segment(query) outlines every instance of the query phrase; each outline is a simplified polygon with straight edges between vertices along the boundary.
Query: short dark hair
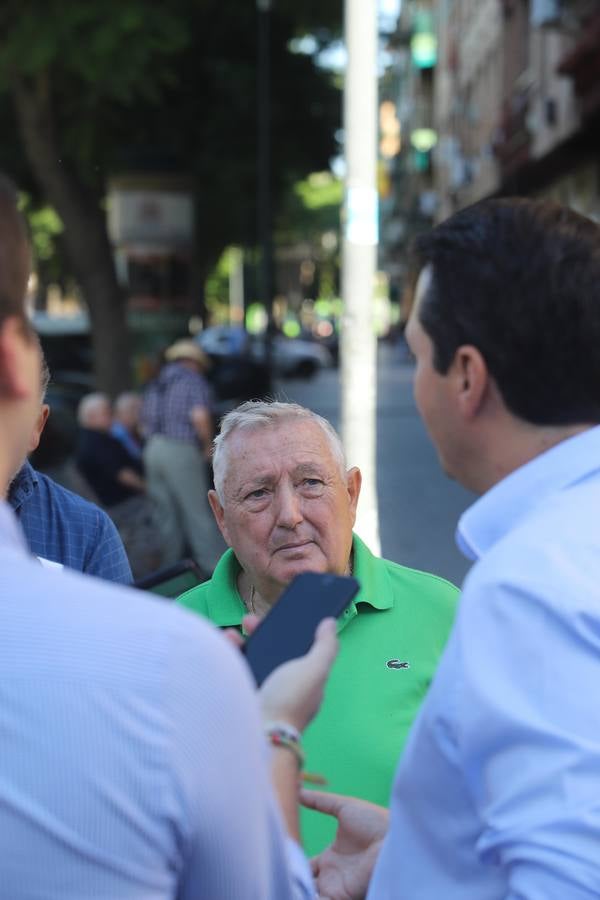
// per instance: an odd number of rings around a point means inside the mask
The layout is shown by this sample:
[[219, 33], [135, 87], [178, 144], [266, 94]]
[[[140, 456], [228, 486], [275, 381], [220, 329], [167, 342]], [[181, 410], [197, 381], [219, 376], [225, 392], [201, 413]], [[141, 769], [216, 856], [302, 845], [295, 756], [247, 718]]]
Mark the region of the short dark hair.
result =
[[0, 324], [7, 318], [13, 315], [25, 320], [24, 303], [30, 268], [29, 244], [26, 225], [17, 205], [17, 192], [12, 182], [0, 172]]
[[521, 198], [485, 200], [461, 211], [415, 240], [414, 251], [420, 268], [430, 263], [433, 277], [418, 310], [419, 321], [433, 343], [434, 367], [446, 374], [459, 345], [472, 344], [481, 352], [510, 412], [535, 425], [563, 425], [600, 422], [600, 227], [589, 219], [555, 203]]

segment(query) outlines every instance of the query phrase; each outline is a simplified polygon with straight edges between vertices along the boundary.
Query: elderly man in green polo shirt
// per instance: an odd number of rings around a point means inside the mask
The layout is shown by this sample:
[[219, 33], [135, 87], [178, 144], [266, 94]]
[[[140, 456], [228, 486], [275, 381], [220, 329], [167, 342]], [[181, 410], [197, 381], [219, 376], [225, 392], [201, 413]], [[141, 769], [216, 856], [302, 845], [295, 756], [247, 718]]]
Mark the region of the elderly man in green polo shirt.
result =
[[[361, 591], [339, 622], [340, 651], [329, 680], [321, 711], [303, 735], [308, 769], [324, 776], [329, 789], [386, 805], [398, 756], [433, 675], [452, 622], [458, 590], [443, 579], [375, 557], [353, 531], [362, 478], [357, 467], [347, 470], [340, 439], [328, 421], [307, 409], [292, 403], [249, 401], [226, 415], [214, 444], [214, 490], [209, 493], [211, 508], [228, 547], [209, 581], [185, 593], [178, 602], [221, 626], [239, 626], [246, 612], [265, 614], [296, 574], [308, 571], [355, 575], [361, 585]], [[304, 809], [302, 825], [303, 840], [308, 854], [317, 853], [333, 839], [335, 821]]]

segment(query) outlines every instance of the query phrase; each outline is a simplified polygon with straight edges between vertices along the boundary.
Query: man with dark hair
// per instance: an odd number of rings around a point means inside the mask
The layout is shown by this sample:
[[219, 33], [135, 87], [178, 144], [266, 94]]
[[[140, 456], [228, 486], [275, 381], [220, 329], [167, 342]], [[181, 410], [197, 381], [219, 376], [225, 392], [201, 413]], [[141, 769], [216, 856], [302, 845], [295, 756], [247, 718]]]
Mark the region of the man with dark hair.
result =
[[416, 242], [420, 273], [406, 336], [416, 359], [415, 400], [447, 474], [483, 496], [460, 518], [457, 535], [460, 548], [476, 562], [466, 578], [456, 621], [432, 685], [407, 743], [393, 789], [389, 830], [385, 837], [385, 812], [350, 799], [307, 793], [306, 804], [339, 818], [338, 841], [315, 860], [320, 894], [333, 900], [363, 897], [381, 843], [368, 897], [414, 900], [499, 900], [507, 898], [586, 900], [600, 896], [600, 709], [596, 694], [600, 673], [600, 226], [552, 203], [523, 200], [489, 200], [456, 214]]
[[[308, 655], [284, 666], [266, 681], [261, 697], [273, 753], [267, 758], [260, 707], [242, 656], [200, 618], [131, 589], [110, 585], [67, 569], [49, 572], [30, 556], [12, 509], [0, 500], [0, 736], [0, 892], [3, 898], [65, 900], [86, 897], [221, 900], [314, 898], [310, 874], [297, 843], [298, 735], [314, 715], [336, 650], [335, 622], [324, 623]], [[8, 480], [15, 457], [30, 439], [40, 404], [40, 347], [28, 325], [23, 306], [30, 254], [12, 191], [0, 182], [0, 485]], [[271, 778], [283, 810], [277, 814]]]
[[597, 319], [598, 224], [552, 202], [533, 204], [524, 198], [483, 203], [460, 213], [415, 241], [415, 253], [422, 266], [430, 265], [431, 283], [420, 309], [419, 320], [433, 342], [435, 370], [446, 375], [460, 344], [473, 344], [480, 350], [509, 410], [516, 416], [535, 425], [557, 425], [600, 421], [600, 356], [598, 352], [600, 323]]

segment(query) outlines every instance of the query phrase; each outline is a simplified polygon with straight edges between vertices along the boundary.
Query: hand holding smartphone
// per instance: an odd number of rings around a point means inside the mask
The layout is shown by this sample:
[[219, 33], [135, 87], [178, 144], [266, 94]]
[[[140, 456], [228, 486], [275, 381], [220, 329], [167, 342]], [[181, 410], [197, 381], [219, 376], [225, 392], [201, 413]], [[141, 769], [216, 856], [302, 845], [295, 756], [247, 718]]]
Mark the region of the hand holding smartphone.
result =
[[295, 577], [268, 614], [245, 643], [243, 651], [259, 687], [272, 671], [284, 662], [304, 655], [311, 648], [317, 626], [322, 619], [330, 617], [336, 618], [342, 613], [359, 590], [359, 583], [354, 577], [312, 573], [304, 573]]

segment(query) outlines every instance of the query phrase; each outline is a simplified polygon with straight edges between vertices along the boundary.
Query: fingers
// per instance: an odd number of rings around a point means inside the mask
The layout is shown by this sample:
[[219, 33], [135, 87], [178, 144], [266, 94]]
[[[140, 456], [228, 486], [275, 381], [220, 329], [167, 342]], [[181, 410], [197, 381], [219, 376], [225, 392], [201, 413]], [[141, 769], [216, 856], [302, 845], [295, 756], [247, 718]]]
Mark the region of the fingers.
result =
[[257, 627], [260, 623], [261, 619], [258, 615], [254, 614], [246, 614], [242, 620], [242, 626], [244, 630], [247, 635], [251, 635], [255, 631]]
[[302, 788], [299, 793], [300, 803], [306, 807], [337, 818], [339, 815], [344, 804], [348, 798], [342, 795], [338, 795], [333, 793], [311, 790]]
[[230, 643], [237, 647], [238, 649], [242, 647], [245, 641], [242, 635], [234, 628], [228, 628], [223, 630], [224, 635]]
[[[242, 648], [245, 643], [246, 638], [235, 628], [227, 628], [223, 630], [223, 632], [227, 639], [238, 648]], [[246, 614], [242, 620], [242, 626], [246, 635], [251, 635], [255, 630], [261, 620], [260, 617], [254, 614]]]

